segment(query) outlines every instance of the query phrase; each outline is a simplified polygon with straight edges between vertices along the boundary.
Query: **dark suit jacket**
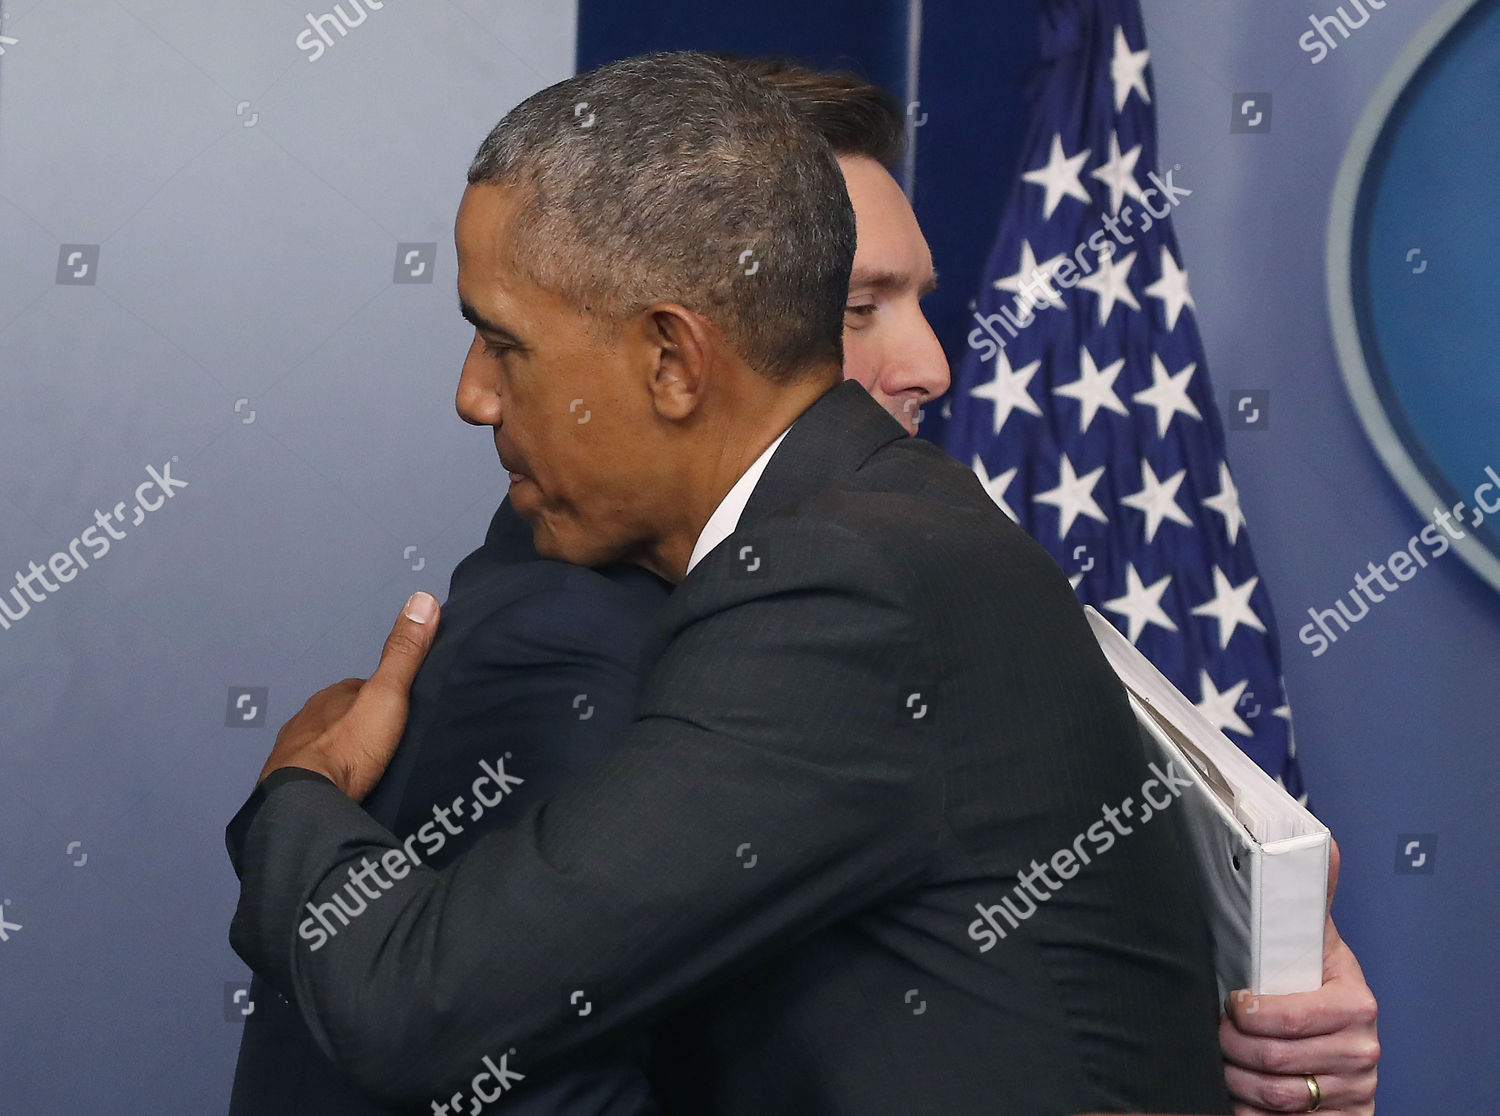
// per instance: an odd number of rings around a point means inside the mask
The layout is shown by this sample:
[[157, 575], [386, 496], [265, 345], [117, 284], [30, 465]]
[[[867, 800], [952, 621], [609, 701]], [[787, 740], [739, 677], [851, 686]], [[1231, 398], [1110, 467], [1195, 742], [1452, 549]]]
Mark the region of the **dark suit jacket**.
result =
[[[1208, 940], [1172, 817], [1126, 823], [1107, 851], [1083, 837], [1112, 807], [1123, 820], [1150, 778], [1130, 711], [1060, 569], [993, 504], [972, 473], [901, 430], [855, 382], [833, 387], [800, 416], [767, 466], [734, 533], [673, 590], [643, 661], [649, 664], [635, 720], [623, 741], [510, 831], [490, 834], [444, 871], [416, 870], [320, 952], [296, 940], [304, 903], [345, 887], [346, 870], [393, 847], [390, 835], [320, 775], [288, 769], [269, 776], [230, 825], [229, 846], [243, 886], [230, 941], [274, 986], [293, 990], [316, 1040], [371, 1092], [407, 1103], [445, 1094], [504, 1053], [512, 1071], [544, 1072], [636, 1027], [658, 1023], [654, 1077], [665, 1112], [701, 1114], [1055, 1114], [1101, 1111], [1227, 1113]], [[975, 911], [1017, 898], [1018, 875], [1075, 847], [1093, 854], [984, 951]]]
[[[433, 820], [433, 806], [449, 808], [462, 796], [466, 806], [450, 819], [443, 846], [427, 858], [433, 865], [445, 865], [490, 829], [515, 824], [529, 804], [548, 796], [572, 772], [594, 761], [628, 726], [639, 685], [638, 662], [645, 631], [664, 603], [669, 584], [637, 567], [621, 565], [595, 571], [538, 557], [531, 530], [505, 501], [492, 519], [485, 543], [455, 568], [436, 640], [413, 685], [408, 723], [390, 768], [363, 804], [368, 815], [402, 839]], [[297, 1011], [256, 977], [250, 993], [257, 1010], [246, 1019], [229, 1116], [371, 1116], [398, 1111], [365, 1098], [316, 1045]], [[648, 1043], [638, 1034], [620, 1047], [518, 1088], [506, 1101], [506, 1111], [524, 1116], [643, 1116], [654, 1112], [645, 1071]], [[476, 803], [471, 787], [483, 761], [522, 783], [512, 784], [494, 807]], [[493, 800], [499, 789], [486, 783], [482, 795]]]

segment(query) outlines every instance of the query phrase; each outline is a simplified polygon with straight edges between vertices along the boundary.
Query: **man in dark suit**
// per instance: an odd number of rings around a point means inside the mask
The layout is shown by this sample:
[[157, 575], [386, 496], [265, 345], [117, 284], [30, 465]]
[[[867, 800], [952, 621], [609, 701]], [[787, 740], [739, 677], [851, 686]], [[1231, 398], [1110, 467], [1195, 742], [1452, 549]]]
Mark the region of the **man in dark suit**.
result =
[[[525, 1081], [657, 1021], [663, 1107], [675, 1112], [1076, 1112], [1090, 1109], [1226, 1112], [1206, 939], [1170, 827], [1132, 814], [1150, 780], [1122, 693], [1094, 644], [1064, 577], [961, 467], [905, 434], [856, 384], [840, 384], [839, 335], [853, 247], [853, 219], [833, 155], [781, 102], [728, 66], [697, 56], [659, 56], [620, 64], [542, 91], [502, 122], [478, 156], [458, 221], [461, 296], [479, 334], [464, 367], [469, 390], [494, 396], [496, 444], [540, 553], [587, 565], [629, 560], [677, 583], [646, 657], [645, 689], [627, 737], [514, 828], [489, 834], [441, 872], [359, 809], [400, 736], [410, 681], [436, 627], [436, 601], [414, 597], [369, 682], [324, 690], [282, 730], [258, 788], [231, 826], [229, 846], [243, 885], [231, 941], [257, 972], [294, 996], [317, 1041], [371, 1093], [412, 1105], [472, 1085], [476, 1111]], [[1034, 900], [1018, 919], [994, 921], [1018, 881]], [[335, 900], [348, 921], [318, 925]], [[1106, 818], [1120, 840], [1093, 837]]]
[[[596, 571], [537, 556], [529, 528], [507, 501], [496, 512], [483, 545], [454, 568], [440, 632], [412, 685], [410, 717], [392, 763], [362, 806], [374, 820], [399, 836], [429, 830], [430, 865], [446, 866], [483, 834], [516, 822], [530, 804], [544, 800], [569, 774], [593, 762], [628, 726], [639, 682], [637, 670], [643, 636], [665, 600], [670, 585], [637, 565], [617, 564]], [[229, 1116], [362, 1116], [393, 1111], [365, 1098], [317, 1046], [297, 1010], [254, 976], [250, 992], [257, 1009], [245, 1021]], [[524, 1116], [644, 1116], [656, 1112], [645, 1071], [649, 1043], [639, 1035], [559, 1076], [530, 1083], [507, 1099], [507, 1111]], [[339, 916], [329, 913], [330, 929], [340, 929]], [[473, 782], [491, 772], [477, 795]]]
[[[857, 248], [850, 284], [843, 339], [845, 376], [859, 381], [882, 406], [913, 431], [923, 408], [947, 391], [951, 382], [945, 356], [922, 311], [921, 299], [937, 285], [931, 254], [909, 203], [888, 168], [898, 165], [908, 124], [899, 103], [882, 90], [852, 75], [823, 73], [783, 61], [748, 60], [739, 64], [776, 85], [829, 141], [838, 156], [857, 221]], [[1256, 996], [1240, 989], [1227, 997], [1221, 1031], [1227, 1083], [1239, 1116], [1267, 1116], [1271, 1113], [1304, 1110], [1318, 1098], [1321, 1111], [1367, 1116], [1373, 1112], [1380, 1054], [1376, 1002], [1357, 959], [1330, 917], [1326, 920], [1323, 983], [1317, 991], [1281, 996]], [[1328, 893], [1331, 905], [1338, 879], [1338, 847], [1334, 843]]]

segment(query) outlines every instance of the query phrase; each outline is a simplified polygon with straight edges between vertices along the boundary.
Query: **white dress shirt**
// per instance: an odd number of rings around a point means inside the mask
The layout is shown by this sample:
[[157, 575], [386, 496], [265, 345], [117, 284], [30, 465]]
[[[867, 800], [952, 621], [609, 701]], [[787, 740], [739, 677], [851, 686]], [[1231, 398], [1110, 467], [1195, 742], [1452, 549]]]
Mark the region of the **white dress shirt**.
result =
[[690, 573], [695, 565], [735, 530], [746, 505], [770, 459], [790, 430], [789, 425], [759, 456], [746, 470], [725, 495], [704, 526], [690, 556], [686, 573]]

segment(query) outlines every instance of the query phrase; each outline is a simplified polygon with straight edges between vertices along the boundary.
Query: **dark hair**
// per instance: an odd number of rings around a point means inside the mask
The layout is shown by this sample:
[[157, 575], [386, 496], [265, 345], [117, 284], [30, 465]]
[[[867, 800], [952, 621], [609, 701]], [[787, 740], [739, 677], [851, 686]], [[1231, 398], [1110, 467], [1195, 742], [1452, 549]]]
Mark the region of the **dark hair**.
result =
[[787, 97], [799, 113], [827, 140], [838, 156], [866, 156], [889, 168], [900, 162], [905, 144], [905, 118], [895, 97], [887, 91], [847, 71], [820, 72], [788, 59], [758, 58], [730, 59], [751, 75], [771, 83]]
[[562, 81], [532, 96], [507, 114], [482, 143], [468, 172], [468, 182], [521, 187], [526, 193], [516, 214], [513, 259], [529, 276], [603, 319], [617, 321], [657, 301], [675, 301], [713, 320], [750, 366], [773, 379], [789, 382], [818, 367], [842, 364], [842, 325], [855, 244], [855, 221], [840, 169], [828, 145], [778, 91], [722, 59], [684, 51], [643, 55]]

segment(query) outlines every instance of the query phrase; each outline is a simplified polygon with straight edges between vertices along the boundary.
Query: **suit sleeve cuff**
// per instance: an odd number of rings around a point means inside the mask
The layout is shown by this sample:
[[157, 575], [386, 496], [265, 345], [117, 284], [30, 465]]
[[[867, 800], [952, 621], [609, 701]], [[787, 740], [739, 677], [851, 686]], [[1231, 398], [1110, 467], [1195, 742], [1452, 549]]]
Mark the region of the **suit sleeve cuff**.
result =
[[280, 786], [289, 782], [305, 780], [315, 780], [334, 785], [326, 776], [305, 768], [290, 766], [275, 770], [259, 784], [228, 824], [225, 832], [226, 848], [237, 876], [243, 878], [241, 867], [241, 854], [250, 829], [265, 799]]

